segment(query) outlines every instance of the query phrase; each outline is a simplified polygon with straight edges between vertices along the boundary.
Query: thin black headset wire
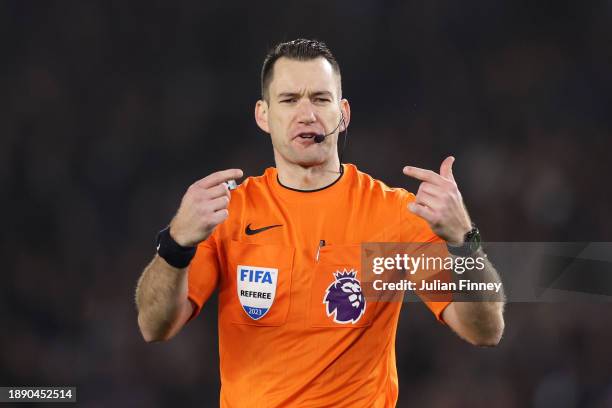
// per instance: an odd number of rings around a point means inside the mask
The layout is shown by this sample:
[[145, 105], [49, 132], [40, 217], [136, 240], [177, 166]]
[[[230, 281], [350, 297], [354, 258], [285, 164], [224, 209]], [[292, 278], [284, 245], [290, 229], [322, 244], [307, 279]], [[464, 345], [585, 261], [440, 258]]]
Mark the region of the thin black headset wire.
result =
[[342, 165], [342, 161], [347, 143], [347, 140], [348, 128], [345, 121], [343, 114], [341, 112], [341, 120], [345, 128], [344, 131], [344, 139], [342, 149], [339, 156], [340, 168], [340, 172], [344, 171], [343, 170]]

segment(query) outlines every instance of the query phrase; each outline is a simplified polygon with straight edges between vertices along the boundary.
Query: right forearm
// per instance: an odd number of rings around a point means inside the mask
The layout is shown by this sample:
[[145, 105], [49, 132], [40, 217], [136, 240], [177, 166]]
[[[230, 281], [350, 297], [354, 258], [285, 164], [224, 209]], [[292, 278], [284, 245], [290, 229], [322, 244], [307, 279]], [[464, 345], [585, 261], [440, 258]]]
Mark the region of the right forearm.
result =
[[149, 341], [164, 340], [170, 337], [174, 332], [183, 308], [188, 303], [187, 294], [188, 289], [187, 274], [187, 268], [177, 269], [167, 264], [163, 259], [156, 255], [150, 264], [146, 267], [139, 280], [136, 291], [136, 303], [138, 311], [138, 323], [145, 340]]
[[237, 168], [213, 173], [191, 185], [183, 196], [179, 208], [168, 229], [163, 229], [158, 238], [158, 253], [140, 276], [136, 290], [136, 303], [138, 311], [138, 324], [146, 341], [166, 340], [175, 335], [194, 313], [194, 307], [188, 298], [188, 283], [187, 268], [178, 268], [171, 266], [168, 262], [179, 267], [186, 265], [195, 256], [191, 250], [210, 236], [216, 226], [223, 222], [229, 216], [228, 207], [231, 196], [226, 181], [242, 177], [243, 172]]

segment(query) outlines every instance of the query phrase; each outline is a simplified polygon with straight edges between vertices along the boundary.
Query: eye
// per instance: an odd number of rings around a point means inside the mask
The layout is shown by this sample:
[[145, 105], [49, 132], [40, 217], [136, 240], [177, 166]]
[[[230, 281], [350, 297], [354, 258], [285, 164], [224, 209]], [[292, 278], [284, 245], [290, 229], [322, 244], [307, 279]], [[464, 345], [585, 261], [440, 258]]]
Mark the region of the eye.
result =
[[314, 102], [321, 103], [326, 103], [331, 101], [328, 98], [318, 97], [314, 99], [316, 101]]
[[283, 103], [294, 103], [298, 100], [295, 98], [290, 98], [288, 99], [284, 99], [279, 102]]

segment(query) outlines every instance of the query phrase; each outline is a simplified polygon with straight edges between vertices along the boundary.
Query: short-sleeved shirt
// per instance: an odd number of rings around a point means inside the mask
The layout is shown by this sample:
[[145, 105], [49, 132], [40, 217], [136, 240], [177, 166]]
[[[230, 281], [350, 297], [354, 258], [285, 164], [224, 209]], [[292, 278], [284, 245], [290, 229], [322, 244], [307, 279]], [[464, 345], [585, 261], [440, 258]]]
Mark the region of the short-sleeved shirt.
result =
[[[359, 294], [360, 270], [360, 244], [364, 242], [443, 242], [422, 219], [409, 212], [406, 205], [416, 197], [404, 189], [390, 188], [349, 164], [344, 164], [342, 174], [336, 182], [322, 189], [311, 191], [294, 190], [280, 184], [276, 168], [268, 168], [262, 176], [247, 178], [231, 195], [228, 219], [218, 226], [207, 240], [201, 243], [189, 268], [189, 298], [197, 306], [194, 316], [198, 314], [214, 290], [218, 289], [218, 313], [221, 389], [220, 402], [222, 407], [324, 407], [394, 407], [398, 397], [398, 382], [395, 358], [395, 334], [402, 302], [367, 302]], [[449, 302], [425, 302], [438, 319]]]

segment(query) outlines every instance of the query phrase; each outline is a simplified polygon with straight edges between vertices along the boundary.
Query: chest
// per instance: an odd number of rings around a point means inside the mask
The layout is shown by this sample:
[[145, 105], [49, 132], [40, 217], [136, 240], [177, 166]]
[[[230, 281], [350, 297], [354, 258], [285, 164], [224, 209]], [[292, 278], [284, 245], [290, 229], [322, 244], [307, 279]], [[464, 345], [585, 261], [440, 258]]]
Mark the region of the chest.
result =
[[225, 305], [219, 317], [232, 323], [262, 326], [280, 326], [297, 322], [308, 327], [367, 327], [375, 315], [376, 304], [367, 300], [361, 267], [361, 242], [376, 241], [391, 241], [397, 238], [397, 221], [393, 214], [356, 201], [351, 205], [326, 205], [316, 206], [299, 203], [272, 205], [256, 208], [245, 208], [233, 226], [232, 239], [226, 240], [220, 252], [220, 266], [223, 271], [220, 289], [220, 301]]

